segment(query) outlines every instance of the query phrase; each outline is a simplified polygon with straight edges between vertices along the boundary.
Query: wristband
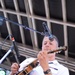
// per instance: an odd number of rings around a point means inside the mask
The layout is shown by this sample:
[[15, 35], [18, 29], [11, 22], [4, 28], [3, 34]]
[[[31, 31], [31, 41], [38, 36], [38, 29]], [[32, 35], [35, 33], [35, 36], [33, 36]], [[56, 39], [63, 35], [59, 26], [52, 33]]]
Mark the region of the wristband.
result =
[[44, 74], [50, 74], [51, 72], [50, 68], [49, 70], [48, 68], [45, 72], [44, 70]]

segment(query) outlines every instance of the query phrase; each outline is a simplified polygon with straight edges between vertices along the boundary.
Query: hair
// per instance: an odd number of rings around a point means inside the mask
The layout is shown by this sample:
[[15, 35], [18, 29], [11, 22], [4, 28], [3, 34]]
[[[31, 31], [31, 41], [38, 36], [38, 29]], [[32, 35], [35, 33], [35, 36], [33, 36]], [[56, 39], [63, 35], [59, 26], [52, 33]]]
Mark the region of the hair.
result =
[[54, 38], [57, 42], [59, 47], [59, 43], [58, 38], [54, 35], [53, 36], [53, 40]]
[[58, 47], [59, 46], [59, 42], [57, 37], [54, 35], [53, 34], [51, 39], [49, 36], [43, 36], [45, 37], [49, 37], [49, 40], [53, 41], [55, 39], [57, 43]]

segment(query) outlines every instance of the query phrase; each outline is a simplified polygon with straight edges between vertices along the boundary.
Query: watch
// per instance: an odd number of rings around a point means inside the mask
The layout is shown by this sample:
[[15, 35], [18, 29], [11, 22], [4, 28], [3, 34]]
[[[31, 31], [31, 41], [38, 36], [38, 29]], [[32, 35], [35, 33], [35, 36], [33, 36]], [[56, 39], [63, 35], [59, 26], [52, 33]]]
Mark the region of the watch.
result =
[[45, 72], [44, 70], [44, 74], [50, 74], [51, 72], [50, 68], [49, 70], [48, 68]]

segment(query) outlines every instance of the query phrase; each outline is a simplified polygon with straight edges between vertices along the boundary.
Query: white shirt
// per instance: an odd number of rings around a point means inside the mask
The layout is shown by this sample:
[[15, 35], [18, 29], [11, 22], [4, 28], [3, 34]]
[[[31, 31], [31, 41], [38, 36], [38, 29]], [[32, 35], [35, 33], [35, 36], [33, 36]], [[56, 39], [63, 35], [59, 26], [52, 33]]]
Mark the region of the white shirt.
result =
[[[53, 61], [49, 61], [50, 71], [51, 69], [52, 75], [69, 75], [69, 72], [68, 68], [67, 68], [61, 64], [57, 62], [59, 61], [55, 60]], [[38, 66], [31, 71], [29, 75], [44, 75], [42, 67], [41, 68], [40, 63]], [[37, 58], [29, 58], [27, 59], [20, 64], [21, 68], [20, 66], [19, 72], [20, 71], [27, 65], [36, 59]]]

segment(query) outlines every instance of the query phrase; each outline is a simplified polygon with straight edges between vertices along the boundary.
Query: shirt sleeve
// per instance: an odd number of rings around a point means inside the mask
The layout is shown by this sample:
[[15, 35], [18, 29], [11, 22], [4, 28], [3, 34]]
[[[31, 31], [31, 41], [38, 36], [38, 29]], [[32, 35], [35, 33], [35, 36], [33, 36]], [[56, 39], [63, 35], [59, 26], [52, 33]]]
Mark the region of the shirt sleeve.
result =
[[36, 70], [32, 70], [29, 75], [39, 75], [37, 71]]

